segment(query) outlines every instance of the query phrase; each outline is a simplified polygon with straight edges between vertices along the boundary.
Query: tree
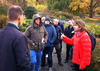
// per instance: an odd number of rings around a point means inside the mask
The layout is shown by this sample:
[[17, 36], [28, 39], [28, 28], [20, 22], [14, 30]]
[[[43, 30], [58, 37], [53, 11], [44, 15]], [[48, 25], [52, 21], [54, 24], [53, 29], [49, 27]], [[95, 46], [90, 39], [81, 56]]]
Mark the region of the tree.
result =
[[93, 13], [95, 9], [99, 6], [100, 2], [100, 0], [90, 0], [90, 5], [87, 7], [89, 11], [89, 17], [92, 18], [93, 17]]
[[75, 1], [77, 0], [72, 0], [72, 1], [69, 6], [73, 11], [77, 11], [78, 10], [80, 15], [84, 14], [89, 12], [89, 17], [92, 18], [94, 13], [96, 13], [96, 8], [99, 6], [100, 0], [79, 0]]

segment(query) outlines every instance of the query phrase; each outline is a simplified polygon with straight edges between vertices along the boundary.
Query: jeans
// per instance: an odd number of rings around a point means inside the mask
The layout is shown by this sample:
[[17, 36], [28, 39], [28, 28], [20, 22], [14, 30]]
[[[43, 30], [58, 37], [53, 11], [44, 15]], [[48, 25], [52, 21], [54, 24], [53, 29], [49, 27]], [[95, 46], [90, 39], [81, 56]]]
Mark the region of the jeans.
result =
[[64, 59], [68, 61], [70, 56], [69, 51], [70, 53], [70, 47], [71, 49], [72, 45], [66, 44], [66, 59]]
[[72, 60], [73, 52], [73, 45], [70, 49], [70, 57]]
[[60, 43], [56, 44], [54, 44], [54, 46], [56, 50], [58, 61], [58, 63], [61, 63], [61, 50]]
[[45, 47], [43, 51], [42, 59], [41, 66], [44, 67], [45, 66], [46, 58], [46, 54], [48, 54], [48, 63], [49, 67], [52, 67], [52, 55], [53, 47]]
[[31, 71], [39, 71], [40, 64], [42, 55], [42, 51], [38, 52], [34, 51], [35, 50], [30, 50], [30, 54], [31, 62], [30, 61], [31, 67]]

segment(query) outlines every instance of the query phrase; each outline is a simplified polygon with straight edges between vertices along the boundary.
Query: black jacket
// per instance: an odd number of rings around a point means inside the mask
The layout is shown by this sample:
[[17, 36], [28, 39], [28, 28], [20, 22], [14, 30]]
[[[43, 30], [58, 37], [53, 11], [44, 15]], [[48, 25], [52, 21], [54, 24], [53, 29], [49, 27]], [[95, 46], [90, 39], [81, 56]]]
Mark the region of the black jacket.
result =
[[55, 27], [57, 36], [55, 41], [54, 44], [60, 43], [61, 41], [61, 36], [62, 30], [60, 26], [53, 26]]
[[30, 65], [28, 55], [27, 40], [25, 36], [18, 30], [16, 26], [10, 23], [9, 23], [1, 30], [0, 31], [0, 71], [30, 71]]

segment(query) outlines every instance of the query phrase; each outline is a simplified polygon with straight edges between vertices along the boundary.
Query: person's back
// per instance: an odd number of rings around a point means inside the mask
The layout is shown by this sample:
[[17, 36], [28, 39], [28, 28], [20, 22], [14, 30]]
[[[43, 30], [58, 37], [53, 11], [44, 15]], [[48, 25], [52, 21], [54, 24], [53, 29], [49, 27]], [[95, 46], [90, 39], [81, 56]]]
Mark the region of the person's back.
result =
[[[27, 42], [26, 37], [19, 31], [17, 26], [15, 26], [15, 24], [11, 22], [10, 22], [1, 30], [0, 31], [0, 71], [29, 71], [30, 69], [29, 59], [28, 57]], [[17, 9], [17, 6], [16, 7]]]

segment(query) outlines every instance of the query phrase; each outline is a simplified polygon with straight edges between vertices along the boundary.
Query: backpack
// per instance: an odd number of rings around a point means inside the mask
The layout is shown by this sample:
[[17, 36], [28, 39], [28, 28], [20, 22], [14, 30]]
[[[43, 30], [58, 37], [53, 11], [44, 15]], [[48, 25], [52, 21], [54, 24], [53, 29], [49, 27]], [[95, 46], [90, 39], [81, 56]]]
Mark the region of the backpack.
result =
[[87, 32], [90, 37], [91, 41], [91, 50], [92, 52], [95, 48], [96, 44], [96, 38], [93, 36], [94, 35]]

